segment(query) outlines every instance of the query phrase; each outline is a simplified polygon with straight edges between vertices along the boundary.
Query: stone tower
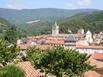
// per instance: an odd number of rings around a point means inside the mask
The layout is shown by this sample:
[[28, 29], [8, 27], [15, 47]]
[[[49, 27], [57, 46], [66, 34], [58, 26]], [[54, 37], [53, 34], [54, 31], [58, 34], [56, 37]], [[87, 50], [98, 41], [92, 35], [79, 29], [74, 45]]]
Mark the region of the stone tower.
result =
[[56, 21], [55, 23], [52, 27], [52, 34], [59, 34], [59, 24], [58, 26]]
[[86, 33], [86, 38], [85, 36], [86, 41], [90, 44], [93, 43], [93, 40], [91, 31], [88, 30]]

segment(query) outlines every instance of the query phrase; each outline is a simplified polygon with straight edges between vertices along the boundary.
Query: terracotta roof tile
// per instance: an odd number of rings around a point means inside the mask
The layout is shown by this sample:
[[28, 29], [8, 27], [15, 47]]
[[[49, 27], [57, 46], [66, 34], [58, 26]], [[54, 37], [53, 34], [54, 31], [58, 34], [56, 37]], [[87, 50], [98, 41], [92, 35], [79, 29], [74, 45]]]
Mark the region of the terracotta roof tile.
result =
[[92, 54], [91, 58], [96, 59], [103, 59], [103, 53], [96, 53]]
[[50, 44], [64, 44], [64, 40], [60, 40], [54, 39], [52, 40], [47, 40], [47, 43]]
[[43, 73], [41, 73], [32, 66], [30, 62], [20, 62], [16, 65], [18, 66], [24, 70], [26, 74], [26, 77], [39, 77], [43, 75]]
[[102, 62], [91, 58], [87, 61], [91, 63], [89, 64], [97, 67], [95, 68], [103, 68], [103, 62]]
[[84, 76], [85, 77], [103, 77], [103, 76], [98, 73], [94, 71], [89, 71], [85, 73]]

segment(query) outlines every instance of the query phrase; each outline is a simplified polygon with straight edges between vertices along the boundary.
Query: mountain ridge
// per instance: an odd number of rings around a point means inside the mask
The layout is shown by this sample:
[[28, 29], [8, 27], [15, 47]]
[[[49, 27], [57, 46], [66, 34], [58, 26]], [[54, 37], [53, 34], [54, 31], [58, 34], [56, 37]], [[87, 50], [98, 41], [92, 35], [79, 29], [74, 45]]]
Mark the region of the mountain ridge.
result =
[[20, 9], [22, 10], [12, 9], [0, 8], [0, 17], [2, 17], [14, 22], [19, 23], [24, 23], [28, 21], [37, 19], [41, 19], [49, 17], [56, 17], [54, 18], [59, 17], [70, 16], [74, 15], [78, 13], [85, 12], [93, 12], [97, 10], [98, 9], [76, 9], [70, 10], [72, 9], [68, 10], [70, 9], [64, 9], [50, 8], [46, 8], [32, 9]]

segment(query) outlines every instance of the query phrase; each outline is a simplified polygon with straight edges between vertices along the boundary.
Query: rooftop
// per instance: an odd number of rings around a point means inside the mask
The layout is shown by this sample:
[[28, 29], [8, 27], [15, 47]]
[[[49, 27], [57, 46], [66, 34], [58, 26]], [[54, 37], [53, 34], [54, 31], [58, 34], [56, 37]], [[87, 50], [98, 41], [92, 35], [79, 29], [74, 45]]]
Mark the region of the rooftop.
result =
[[85, 73], [84, 76], [85, 77], [102, 77], [102, 75], [94, 71], [89, 71]]
[[60, 40], [54, 39], [53, 40], [51, 39], [52, 40], [47, 40], [47, 43], [50, 44], [64, 44], [64, 40]]
[[91, 57], [96, 60], [97, 59], [103, 59], [103, 53], [94, 53], [94, 55], [93, 53]]
[[40, 72], [32, 66], [30, 62], [20, 62], [16, 65], [18, 66], [24, 70], [26, 74], [26, 77], [39, 77], [43, 75], [44, 74]]

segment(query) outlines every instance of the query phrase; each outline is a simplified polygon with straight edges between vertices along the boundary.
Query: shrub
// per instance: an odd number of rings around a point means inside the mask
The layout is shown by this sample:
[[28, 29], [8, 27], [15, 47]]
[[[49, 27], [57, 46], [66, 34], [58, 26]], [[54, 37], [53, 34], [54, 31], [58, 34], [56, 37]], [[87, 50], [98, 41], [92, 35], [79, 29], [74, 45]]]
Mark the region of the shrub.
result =
[[25, 72], [20, 68], [14, 65], [8, 65], [2, 68], [0, 68], [0, 77], [25, 77]]

